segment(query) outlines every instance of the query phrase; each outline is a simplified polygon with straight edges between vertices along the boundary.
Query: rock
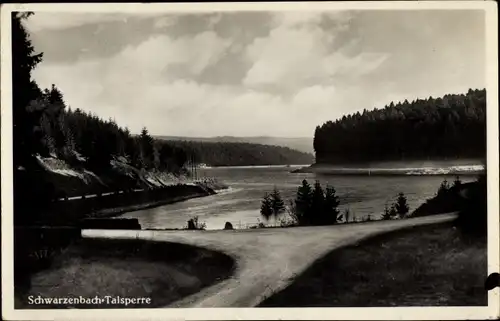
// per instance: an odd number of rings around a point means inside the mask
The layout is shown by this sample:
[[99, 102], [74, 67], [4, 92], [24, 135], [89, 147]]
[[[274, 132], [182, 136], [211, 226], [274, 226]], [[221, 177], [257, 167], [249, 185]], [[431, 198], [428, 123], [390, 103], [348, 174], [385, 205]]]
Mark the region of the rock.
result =
[[226, 222], [224, 228], [224, 230], [232, 230], [234, 229], [232, 224], [230, 222]]

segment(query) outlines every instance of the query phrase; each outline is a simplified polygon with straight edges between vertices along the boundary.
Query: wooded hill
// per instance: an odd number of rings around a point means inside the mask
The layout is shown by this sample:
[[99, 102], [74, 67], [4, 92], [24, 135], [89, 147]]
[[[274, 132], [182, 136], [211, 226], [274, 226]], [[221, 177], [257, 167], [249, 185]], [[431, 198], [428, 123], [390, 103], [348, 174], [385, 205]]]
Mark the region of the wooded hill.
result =
[[366, 110], [345, 116], [335, 121], [329, 121], [316, 128], [313, 143], [316, 156], [316, 164], [336, 164], [350, 162], [390, 161], [405, 160], [427, 160], [469, 158], [485, 158], [486, 152], [486, 90], [470, 90], [465, 94], [450, 94], [440, 98], [417, 99], [411, 102], [392, 102], [382, 109]]

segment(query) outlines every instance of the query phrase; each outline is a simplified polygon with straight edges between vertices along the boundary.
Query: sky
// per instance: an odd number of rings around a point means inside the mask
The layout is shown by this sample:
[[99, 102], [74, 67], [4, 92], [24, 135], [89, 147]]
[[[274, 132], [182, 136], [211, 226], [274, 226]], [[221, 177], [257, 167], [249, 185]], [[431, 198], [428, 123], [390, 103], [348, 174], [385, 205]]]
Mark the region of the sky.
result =
[[484, 12], [470, 10], [338, 11], [310, 12], [289, 11], [277, 12], [221, 12], [180, 14], [66, 13], [37, 12], [25, 23], [36, 51], [44, 53], [43, 60], [31, 74], [41, 88], [47, 88], [54, 84], [61, 89], [69, 106], [94, 113], [106, 119], [114, 118], [117, 123], [137, 134], [144, 125], [154, 135], [209, 137], [214, 136], [255, 136], [312, 137], [316, 126], [354, 112], [381, 107], [393, 101], [441, 96], [447, 93], [463, 93], [470, 88], [485, 88], [485, 35]]

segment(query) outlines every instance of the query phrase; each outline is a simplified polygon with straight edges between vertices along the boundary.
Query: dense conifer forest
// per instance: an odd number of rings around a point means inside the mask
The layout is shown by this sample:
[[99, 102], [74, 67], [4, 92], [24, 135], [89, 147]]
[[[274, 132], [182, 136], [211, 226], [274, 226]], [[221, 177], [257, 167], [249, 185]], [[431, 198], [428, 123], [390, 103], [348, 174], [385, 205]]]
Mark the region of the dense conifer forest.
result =
[[428, 160], [466, 158], [484, 158], [486, 154], [486, 90], [470, 90], [465, 94], [450, 94], [440, 98], [417, 99], [411, 102], [406, 101], [396, 103], [392, 102], [382, 109], [366, 110], [345, 116], [335, 121], [329, 121], [316, 128], [314, 138], [314, 148], [316, 155], [316, 164], [332, 164], [350, 162], [385, 161], [402, 160]]
[[239, 142], [210, 142], [190, 141], [184, 140], [182, 141], [169, 141], [168, 144], [174, 148], [187, 151], [189, 155], [194, 155], [194, 163], [201, 163], [213, 166], [237, 166], [260, 165], [303, 164], [309, 164], [313, 163], [313, 155], [295, 150], [285, 147]]

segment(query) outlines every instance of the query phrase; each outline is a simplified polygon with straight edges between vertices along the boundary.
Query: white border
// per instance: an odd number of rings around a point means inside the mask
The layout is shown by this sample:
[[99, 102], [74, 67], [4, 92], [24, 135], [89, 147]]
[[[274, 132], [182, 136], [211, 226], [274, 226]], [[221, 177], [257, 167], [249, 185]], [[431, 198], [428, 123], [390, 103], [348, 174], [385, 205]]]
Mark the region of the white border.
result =
[[290, 320], [359, 320], [363, 319], [376, 320], [413, 320], [496, 319], [500, 314], [500, 292], [498, 288], [488, 293], [488, 307], [432, 307], [420, 308], [406, 307], [384, 308], [233, 308], [189, 309], [148, 309], [90, 310], [13, 310], [13, 240], [12, 229], [13, 223], [12, 208], [12, 154], [11, 65], [10, 36], [11, 24], [10, 11], [83, 12], [114, 12], [133, 13], [172, 12], [251, 11], [267, 11], [368, 10], [417, 10], [428, 9], [485, 10], [486, 22], [487, 124], [488, 206], [488, 272], [500, 272], [499, 257], [500, 250], [499, 231], [499, 170], [498, 117], [498, 60], [497, 7], [494, 1], [397, 1], [377, 2], [299, 2], [237, 3], [171, 3], [139, 4], [135, 3], [51, 4], [3, 4], [1, 12], [1, 107], [2, 231], [2, 318], [9, 320], [100, 319], [141, 320], [145, 319], [232, 320], [238, 319], [261, 320], [281, 319]]

